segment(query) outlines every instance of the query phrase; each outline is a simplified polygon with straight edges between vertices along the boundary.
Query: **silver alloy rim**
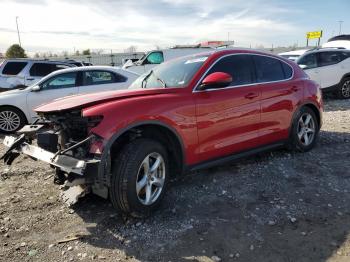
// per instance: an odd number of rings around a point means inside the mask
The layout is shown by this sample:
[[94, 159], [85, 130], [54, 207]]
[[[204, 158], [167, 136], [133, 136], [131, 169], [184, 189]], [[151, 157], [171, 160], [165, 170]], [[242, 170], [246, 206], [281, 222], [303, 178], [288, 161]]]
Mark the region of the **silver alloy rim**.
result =
[[343, 85], [341, 90], [342, 94], [343, 97], [348, 98], [350, 97], [350, 80], [346, 80], [348, 81], [345, 81]]
[[297, 133], [299, 141], [299, 142], [305, 146], [308, 146], [313, 142], [315, 134], [315, 123], [313, 118], [311, 114], [307, 113], [304, 113], [300, 118], [298, 122], [298, 128]]
[[1, 111], [0, 114], [0, 130], [10, 132], [14, 131], [19, 128], [20, 124], [20, 119], [19, 115], [12, 111], [8, 111]]
[[145, 157], [140, 166], [138, 171], [136, 183], [136, 190], [137, 196], [140, 202], [145, 205], [150, 205], [157, 201], [162, 191], [164, 185], [166, 173], [165, 167], [165, 163], [163, 157], [159, 153], [153, 152]]

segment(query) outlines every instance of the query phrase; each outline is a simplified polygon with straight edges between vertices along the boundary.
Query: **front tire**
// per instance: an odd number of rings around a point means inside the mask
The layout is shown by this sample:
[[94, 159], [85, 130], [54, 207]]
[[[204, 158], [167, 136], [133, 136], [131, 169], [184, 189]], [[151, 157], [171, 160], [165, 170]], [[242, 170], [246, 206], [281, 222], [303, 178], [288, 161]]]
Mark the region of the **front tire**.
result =
[[306, 152], [312, 149], [316, 144], [318, 136], [319, 130], [319, 124], [316, 116], [314, 112], [311, 108], [307, 107], [302, 107], [296, 114], [294, 117], [291, 129], [289, 141], [289, 148], [294, 151]]
[[5, 106], [0, 108], [0, 132], [6, 134], [13, 133], [18, 130], [22, 128], [26, 123], [26, 118], [24, 114], [19, 109], [7, 106]]
[[148, 217], [152, 211], [158, 207], [165, 193], [169, 177], [169, 165], [167, 153], [165, 149], [159, 142], [149, 139], [140, 138], [131, 142], [124, 147], [117, 158], [113, 162], [113, 166], [110, 193], [110, 198], [113, 206], [125, 214], [137, 217]]
[[337, 92], [337, 97], [341, 99], [346, 99], [350, 98], [350, 78], [348, 77], [341, 81], [341, 82], [338, 87]]

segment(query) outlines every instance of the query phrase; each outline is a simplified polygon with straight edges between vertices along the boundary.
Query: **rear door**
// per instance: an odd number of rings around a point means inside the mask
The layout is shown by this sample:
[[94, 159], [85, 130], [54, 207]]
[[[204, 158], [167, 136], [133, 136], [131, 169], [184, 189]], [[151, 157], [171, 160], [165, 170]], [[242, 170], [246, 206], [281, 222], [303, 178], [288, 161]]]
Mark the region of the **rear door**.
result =
[[260, 99], [261, 93], [260, 86], [255, 85], [254, 68], [252, 57], [249, 55], [239, 55], [235, 54], [224, 57], [218, 60], [210, 70], [206, 73], [204, 77], [215, 72], [224, 72], [232, 75], [233, 81], [228, 87], [194, 91], [199, 142], [198, 153], [198, 160], [203, 161], [227, 155], [255, 147], [258, 142], [258, 133], [260, 121]]
[[114, 72], [106, 70], [91, 70], [82, 72], [83, 78], [83, 84], [79, 87], [78, 92], [81, 93], [87, 93], [105, 91], [110, 90], [114, 90], [123, 89], [127, 88], [127, 78]]
[[74, 72], [64, 73], [51, 77], [40, 85], [40, 91], [32, 91], [28, 93], [27, 98], [27, 102], [28, 112], [30, 112], [33, 121], [37, 116], [33, 110], [37, 107], [42, 104], [47, 103], [55, 99], [60, 98], [71, 95], [74, 95], [78, 93], [78, 87], [80, 80], [80, 75], [78, 71]]
[[288, 136], [289, 129], [294, 109], [298, 103], [303, 97], [303, 82], [300, 80], [293, 80], [293, 68], [285, 62], [273, 57], [258, 55], [254, 55], [254, 60], [256, 68], [256, 73], [257, 81], [261, 88], [261, 127], [259, 132], [260, 144], [263, 145], [285, 140]]

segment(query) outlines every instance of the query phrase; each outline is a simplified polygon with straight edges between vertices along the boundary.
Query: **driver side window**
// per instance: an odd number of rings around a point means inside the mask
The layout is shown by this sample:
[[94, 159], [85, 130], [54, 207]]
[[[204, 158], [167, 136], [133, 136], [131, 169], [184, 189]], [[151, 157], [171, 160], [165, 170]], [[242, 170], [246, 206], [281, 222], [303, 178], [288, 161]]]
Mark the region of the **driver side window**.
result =
[[76, 85], [77, 76], [77, 72], [71, 72], [69, 73], [61, 74], [53, 77], [48, 80], [42, 84], [41, 89], [44, 90], [55, 89], [66, 88], [75, 87]]
[[209, 71], [207, 74], [208, 75], [215, 72], [223, 72], [228, 74], [232, 76], [232, 83], [229, 85], [232, 86], [245, 85], [254, 83], [253, 72], [253, 64], [252, 57], [248, 55], [232, 55], [223, 58], [216, 63]]
[[304, 65], [307, 66], [303, 69], [309, 69], [316, 68], [317, 66], [317, 61], [316, 54], [310, 54], [308, 55], [307, 55], [301, 58], [298, 62], [299, 65]]
[[161, 64], [163, 61], [164, 63], [163, 52], [159, 51], [156, 52], [153, 52], [148, 55], [144, 63], [145, 64]]

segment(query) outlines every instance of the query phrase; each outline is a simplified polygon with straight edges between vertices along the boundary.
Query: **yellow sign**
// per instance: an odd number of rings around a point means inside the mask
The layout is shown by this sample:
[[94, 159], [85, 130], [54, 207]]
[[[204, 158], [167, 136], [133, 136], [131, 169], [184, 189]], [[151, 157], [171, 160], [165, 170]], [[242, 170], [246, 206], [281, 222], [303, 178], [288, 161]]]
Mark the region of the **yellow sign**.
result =
[[322, 36], [322, 29], [321, 31], [307, 32], [307, 33], [306, 35], [307, 39], [314, 39], [321, 38]]

